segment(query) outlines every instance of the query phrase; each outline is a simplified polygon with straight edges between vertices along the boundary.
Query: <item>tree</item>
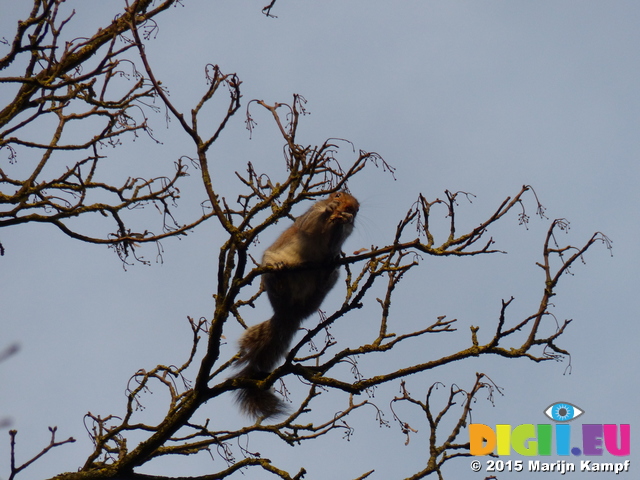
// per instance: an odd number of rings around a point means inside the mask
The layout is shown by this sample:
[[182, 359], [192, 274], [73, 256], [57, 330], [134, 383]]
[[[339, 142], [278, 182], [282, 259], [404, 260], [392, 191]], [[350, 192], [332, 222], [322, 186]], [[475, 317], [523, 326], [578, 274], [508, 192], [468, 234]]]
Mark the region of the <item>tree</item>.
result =
[[[172, 103], [168, 88], [155, 74], [145, 50], [158, 26], [155, 21], [178, 1], [132, 0], [112, 23], [91, 36], [70, 38], [65, 34], [74, 14], [64, 16], [63, 0], [36, 0], [27, 20], [20, 22], [0, 66], [14, 75], [1, 78], [1, 82], [14, 89], [13, 97], [0, 112], [0, 147], [11, 165], [0, 168], [1, 197], [0, 226], [8, 227], [30, 222], [50, 223], [77, 240], [112, 246], [123, 262], [147, 261], [137, 253], [141, 245], [185, 234], [205, 221], [214, 222], [226, 239], [218, 247], [218, 275], [213, 290], [216, 307], [209, 318], [189, 319], [193, 341], [182, 365], [139, 369], [129, 380], [124, 415], [86, 415], [94, 449], [77, 472], [64, 473], [55, 478], [167, 478], [140, 474], [137, 469], [161, 457], [210, 451], [226, 460], [226, 468], [198, 479], [226, 478], [243, 469], [261, 469], [281, 478], [303, 478], [306, 469], [288, 473], [264, 455], [241, 448], [239, 441], [260, 433], [294, 446], [341, 430], [349, 437], [351, 428], [347, 421], [358, 409], [373, 408], [380, 423], [385, 424], [384, 408], [370, 396], [376, 387], [391, 382], [400, 383], [400, 395], [390, 400], [393, 420], [408, 439], [415, 427], [393, 407], [400, 403], [414, 404], [427, 419], [431, 431], [429, 459], [411, 478], [422, 478], [435, 472], [442, 479], [442, 466], [453, 458], [469, 456], [469, 445], [463, 433], [474, 403], [482, 390], [491, 395], [500, 388], [484, 373], [478, 373], [466, 389], [451, 385], [445, 403], [432, 402], [433, 384], [422, 401], [407, 390], [403, 379], [464, 359], [490, 355], [543, 362], [569, 355], [558, 343], [570, 321], [556, 323], [548, 307], [562, 276], [596, 241], [610, 245], [604, 234], [596, 233], [581, 246], [561, 245], [556, 234], [568, 227], [564, 219], [551, 220], [539, 264], [545, 276], [537, 309], [517, 320], [509, 318], [511, 299], [503, 300], [491, 338], [485, 343], [478, 338], [479, 327], [472, 327], [466, 347], [439, 358], [407, 358], [403, 367], [390, 371], [372, 361], [376, 355], [401, 350], [406, 343], [417, 338], [456, 332], [456, 320], [438, 316], [420, 330], [394, 333], [392, 299], [403, 277], [427, 256], [476, 256], [500, 252], [488, 232], [491, 227], [515, 214], [524, 226], [529, 220], [524, 200], [534, 192], [528, 185], [500, 203], [488, 217], [462, 233], [457, 220], [459, 201], [471, 194], [445, 191], [444, 197], [431, 200], [420, 194], [399, 222], [387, 245], [362, 249], [339, 260], [346, 273], [342, 305], [333, 313], [322, 313], [316, 325], [310, 319], [280, 366], [263, 380], [230, 378], [236, 357], [226, 358], [220, 354], [226, 328], [234, 321], [246, 327], [245, 312], [260, 299], [259, 277], [268, 270], [256, 261], [258, 237], [279, 220], [290, 218], [295, 207], [344, 188], [366, 168], [378, 167], [392, 176], [394, 170], [378, 153], [352, 149], [350, 143], [332, 138], [311, 147], [299, 143], [297, 136], [307, 100], [296, 94], [290, 102], [271, 104], [257, 99], [247, 103], [246, 124], [252, 131], [258, 111], [270, 115], [284, 142], [284, 161], [279, 170], [261, 172], [249, 161], [244, 172], [235, 172], [239, 183], [236, 200], [223, 195], [208, 153], [241, 105], [241, 79], [210, 63], [205, 66], [207, 87], [188, 113]], [[99, 178], [105, 147], [122, 145], [143, 132], [155, 139], [148, 115], [164, 111], [191, 142], [171, 175], [144, 179], [133, 177], [118, 185]], [[204, 404], [245, 386], [276, 388], [293, 403], [289, 414], [272, 422], [248, 423], [238, 430], [226, 430], [201, 413]], [[197, 169], [204, 192], [203, 212], [185, 223], [177, 222], [174, 213], [187, 163]], [[364, 304], [379, 304], [379, 317], [360, 337], [360, 344], [350, 345], [331, 335], [330, 327], [357, 314]], [[142, 423], [138, 418], [144, 391], [166, 391], [165, 417], [155, 423]], [[21, 464], [16, 461], [17, 431], [11, 430], [11, 480], [23, 472], [33, 461], [75, 439], [57, 439], [57, 428], [51, 428], [51, 441], [35, 458]], [[137, 224], [131, 210], [153, 205], [161, 216], [161, 233]], [[318, 408], [320, 396], [339, 392], [342, 406], [327, 415]], [[213, 130], [200, 120], [205, 107], [216, 108], [221, 120]], [[290, 394], [285, 381], [295, 376], [308, 386], [303, 394]], [[80, 220], [94, 213], [108, 221], [112, 232]], [[95, 125], [95, 134], [86, 139], [73, 129], [78, 123]], [[448, 221], [445, 235], [437, 234], [438, 215], [443, 211]], [[363, 363], [375, 367], [376, 374], [362, 374]], [[544, 218], [544, 210], [534, 194], [537, 215]], [[274, 1], [264, 11], [270, 16]]]

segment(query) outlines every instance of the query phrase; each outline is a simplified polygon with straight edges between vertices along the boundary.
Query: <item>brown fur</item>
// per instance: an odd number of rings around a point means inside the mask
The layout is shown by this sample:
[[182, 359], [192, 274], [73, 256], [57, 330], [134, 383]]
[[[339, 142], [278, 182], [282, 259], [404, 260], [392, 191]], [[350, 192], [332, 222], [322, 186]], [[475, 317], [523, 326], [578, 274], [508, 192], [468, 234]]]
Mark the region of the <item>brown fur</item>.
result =
[[[292, 339], [303, 320], [315, 312], [337, 281], [338, 269], [334, 262], [340, 253], [343, 242], [353, 230], [353, 223], [359, 208], [357, 200], [347, 192], [336, 192], [325, 199], [317, 202], [277, 239], [264, 253], [262, 264], [282, 268], [282, 271], [274, 271], [263, 275], [262, 282], [274, 311], [271, 319], [247, 329], [239, 341], [242, 355], [238, 363], [244, 366], [234, 378], [264, 379], [271, 372], [288, 349]], [[243, 411], [254, 417], [267, 417], [285, 413], [284, 403], [270, 390], [250, 388], [238, 391], [237, 398]], [[299, 267], [309, 263], [316, 266], [307, 270], [286, 271], [286, 267]]]

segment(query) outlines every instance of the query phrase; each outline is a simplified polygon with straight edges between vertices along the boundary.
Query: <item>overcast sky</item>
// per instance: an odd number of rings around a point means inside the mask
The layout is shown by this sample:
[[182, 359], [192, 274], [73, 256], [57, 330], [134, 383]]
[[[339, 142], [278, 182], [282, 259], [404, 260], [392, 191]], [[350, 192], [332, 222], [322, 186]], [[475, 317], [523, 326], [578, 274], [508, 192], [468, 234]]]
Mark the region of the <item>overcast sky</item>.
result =
[[[482, 396], [474, 412], [474, 423], [551, 423], [541, 412], [553, 402], [568, 401], [586, 411], [579, 423], [630, 423], [633, 436], [639, 423], [637, 369], [640, 357], [637, 345], [640, 181], [640, 4], [632, 1], [278, 1], [272, 19], [261, 14], [264, 1], [187, 1], [156, 18], [161, 29], [147, 49], [157, 74], [180, 108], [187, 112], [204, 91], [204, 64], [214, 63], [242, 79], [243, 107], [211, 152], [220, 189], [234, 199], [239, 186], [232, 174], [248, 161], [282, 176], [282, 142], [266, 112], [254, 111], [258, 126], [251, 140], [244, 126], [244, 106], [254, 97], [271, 103], [290, 101], [293, 92], [305, 96], [310, 114], [304, 118], [299, 139], [302, 144], [319, 144], [329, 137], [348, 138], [357, 148], [380, 153], [396, 170], [396, 180], [380, 170], [368, 170], [349, 185], [362, 205], [355, 232], [345, 246], [346, 252], [390, 242], [396, 225], [421, 191], [431, 201], [448, 189], [476, 194], [473, 204], [460, 202], [461, 221], [470, 227], [487, 218], [505, 197], [515, 195], [524, 183], [534, 187], [549, 219], [535, 218], [533, 196], [526, 201], [532, 219], [527, 231], [512, 214], [490, 233], [507, 254], [477, 258], [423, 259], [421, 267], [408, 275], [394, 305], [392, 327], [400, 333], [415, 330], [440, 315], [459, 319], [458, 332], [407, 345], [407, 356], [420, 351], [429, 361], [469, 344], [469, 326], [478, 324], [487, 336], [495, 327], [502, 299], [514, 298], [511, 323], [533, 312], [542, 293], [541, 249], [551, 219], [568, 218], [572, 228], [558, 240], [581, 246], [596, 230], [613, 240], [613, 256], [598, 244], [561, 280], [553, 311], [559, 321], [574, 319], [559, 344], [573, 355], [562, 363], [488, 358], [474, 359], [407, 379], [408, 390], [420, 398], [434, 381], [471, 387], [476, 372], [485, 372], [505, 390], [492, 407]], [[86, 412], [103, 415], [123, 413], [126, 380], [138, 369], [185, 361], [190, 339], [186, 316], [211, 318], [217, 249], [223, 239], [212, 223], [183, 239], [164, 241], [163, 263], [155, 263], [153, 250], [147, 250], [151, 265], [124, 269], [113, 251], [67, 238], [53, 227], [29, 225], [2, 230], [0, 240], [7, 253], [0, 260], [0, 348], [16, 341], [22, 349], [0, 365], [0, 417], [9, 417], [18, 433], [20, 461], [34, 454], [48, 441], [47, 426], [58, 425], [60, 438], [75, 436], [79, 441], [39, 460], [22, 478], [42, 478], [78, 468], [91, 446], [81, 419]], [[314, 445], [293, 448], [257, 438], [251, 446], [293, 473], [302, 465], [310, 469], [309, 478], [353, 478], [375, 468], [375, 479], [403, 478], [425, 467], [429, 428], [419, 413], [408, 411], [417, 430], [408, 446], [398, 428], [378, 428], [371, 411], [354, 417], [355, 434], [347, 443], [338, 433]], [[169, 129], [160, 114], [151, 120], [162, 146], [144, 138], [109, 153], [113, 170], [170, 173], [174, 160], [193, 151], [174, 121]], [[65, 8], [77, 10], [70, 27], [79, 36], [88, 36], [111, 20], [123, 2], [67, 1]], [[221, 469], [223, 461], [202, 455], [170, 461], [145, 473], [196, 475]], [[0, 0], [0, 37], [12, 38], [15, 20], [26, 18], [31, 3]], [[365, 311], [335, 329], [346, 342], [368, 324]], [[467, 458], [445, 467], [446, 478], [484, 478], [487, 474], [471, 472]], [[392, 420], [387, 403], [398, 391], [398, 383], [376, 391], [376, 401]], [[9, 436], [0, 430], [0, 478], [7, 478]], [[185, 211], [203, 198], [194, 177], [184, 190]], [[232, 398], [221, 398], [211, 410], [237, 419]], [[284, 226], [277, 226], [255, 247], [257, 257]], [[227, 355], [232, 356], [239, 328], [229, 329]], [[500, 473], [497, 478], [539, 478], [534, 474]], [[270, 313], [257, 311], [250, 321], [264, 321]], [[383, 360], [366, 373], [387, 369]], [[255, 471], [245, 478], [273, 478]], [[331, 296], [325, 307], [336, 306], [339, 297]], [[632, 463], [639, 458], [632, 442]], [[346, 145], [343, 159], [352, 158]]]

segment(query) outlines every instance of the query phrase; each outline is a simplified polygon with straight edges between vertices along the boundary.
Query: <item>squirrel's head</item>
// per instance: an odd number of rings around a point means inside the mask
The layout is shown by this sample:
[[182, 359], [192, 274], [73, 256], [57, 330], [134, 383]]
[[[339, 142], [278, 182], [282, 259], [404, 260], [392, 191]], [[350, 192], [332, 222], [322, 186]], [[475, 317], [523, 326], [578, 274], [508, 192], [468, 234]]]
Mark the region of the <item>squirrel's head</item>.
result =
[[338, 223], [353, 225], [354, 221], [359, 209], [359, 203], [353, 196], [348, 193], [343, 191], [339, 191], [332, 194], [329, 198], [331, 201], [337, 203], [337, 205], [333, 213], [330, 218], [330, 220]]

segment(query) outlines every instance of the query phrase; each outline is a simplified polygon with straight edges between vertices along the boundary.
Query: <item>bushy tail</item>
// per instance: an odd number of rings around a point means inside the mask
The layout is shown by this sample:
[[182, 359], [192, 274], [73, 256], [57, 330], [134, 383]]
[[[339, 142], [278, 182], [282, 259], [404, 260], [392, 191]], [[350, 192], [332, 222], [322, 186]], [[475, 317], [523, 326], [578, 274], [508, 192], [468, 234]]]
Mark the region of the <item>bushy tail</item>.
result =
[[[246, 330], [239, 342], [242, 354], [237, 363], [245, 366], [233, 377], [260, 380], [266, 378], [280, 359], [287, 351], [292, 338], [299, 325], [299, 321], [290, 321], [274, 316], [269, 320], [253, 326]], [[253, 417], [270, 417], [285, 413], [286, 408], [283, 402], [275, 395], [271, 389], [265, 390], [254, 388], [245, 388], [237, 392], [237, 400], [243, 412]]]
[[286, 412], [286, 406], [282, 400], [276, 396], [272, 390], [262, 390], [255, 388], [247, 388], [236, 391], [236, 399], [241, 408], [242, 412], [253, 418], [266, 418], [280, 415]]

